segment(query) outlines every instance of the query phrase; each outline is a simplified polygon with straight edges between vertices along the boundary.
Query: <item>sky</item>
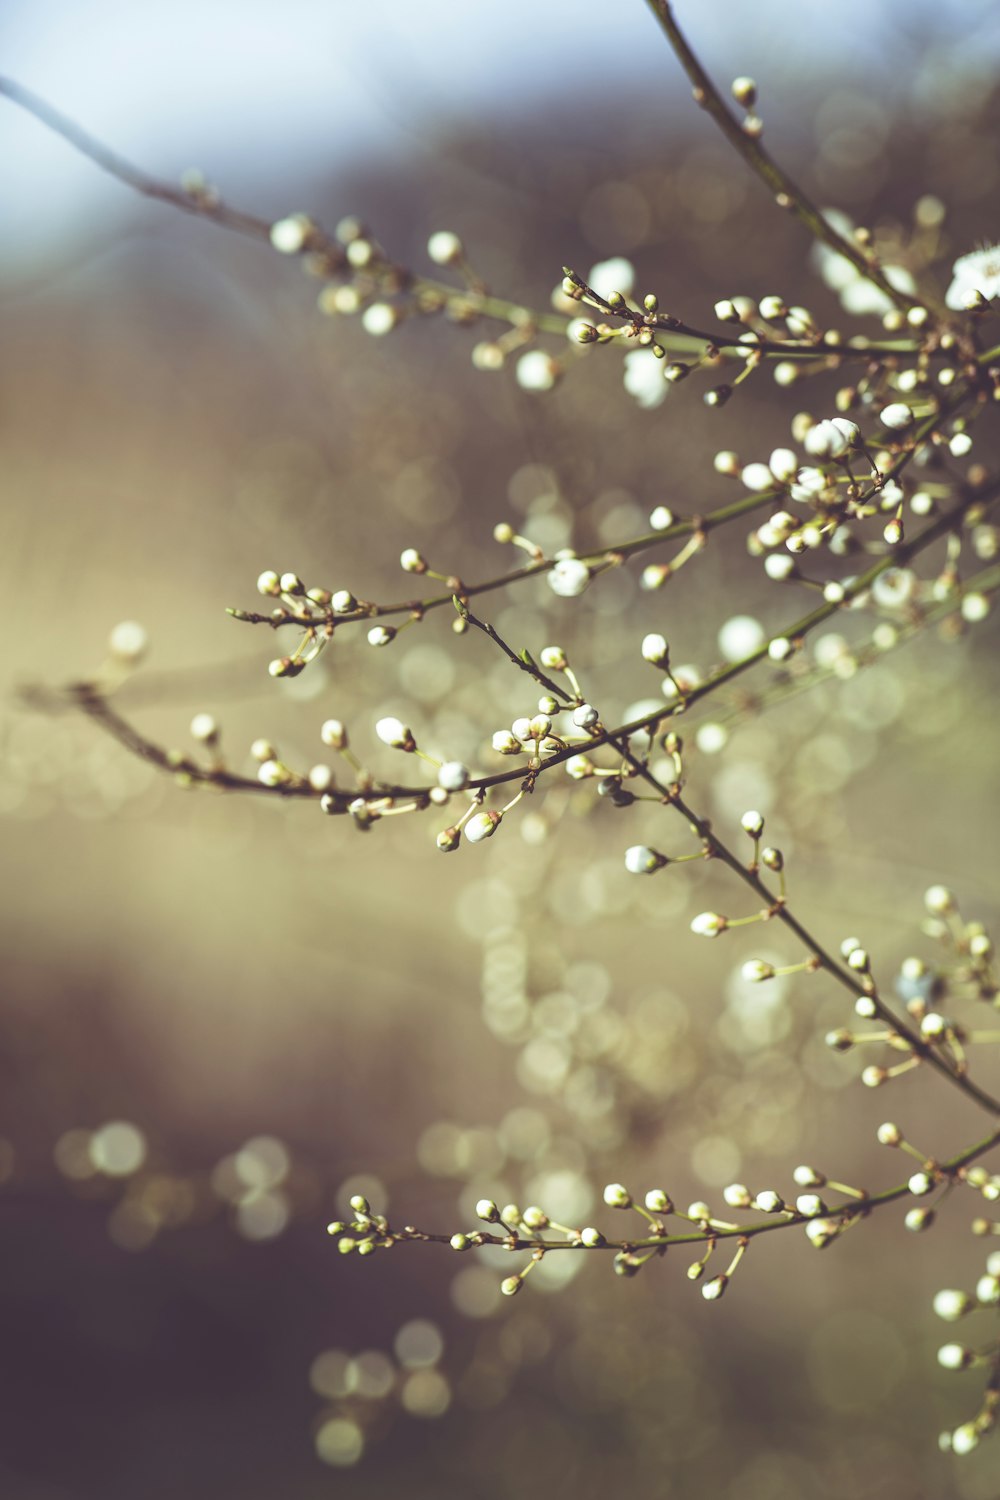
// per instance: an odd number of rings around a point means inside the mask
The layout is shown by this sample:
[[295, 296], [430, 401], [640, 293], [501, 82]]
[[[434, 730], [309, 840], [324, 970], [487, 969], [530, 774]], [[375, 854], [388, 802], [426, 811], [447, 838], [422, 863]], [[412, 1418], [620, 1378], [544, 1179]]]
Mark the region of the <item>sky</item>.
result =
[[[260, 184], [287, 185], [290, 198], [275, 209], [295, 207], [294, 189], [352, 154], [400, 149], [430, 118], [472, 112], [499, 120], [570, 91], [649, 88], [651, 101], [680, 100], [686, 88], [642, 0], [595, 0], [583, 9], [567, 0], [505, 0], [502, 6], [454, 0], [173, 0], [5, 0], [0, 18], [0, 71], [41, 94], [94, 134], [152, 172], [175, 179], [186, 167], [200, 166], [238, 202]], [[898, 88], [920, 62], [931, 77], [945, 77], [956, 65], [995, 68], [1000, 52], [1000, 7], [991, 0], [842, 0], [836, 4], [782, 0], [683, 0], [674, 8], [704, 60], [721, 83], [746, 72], [763, 82], [791, 64], [804, 72], [832, 57], [873, 72], [883, 89]], [[0, 257], [9, 267], [49, 255], [66, 236], [114, 207], [116, 191], [66, 146], [7, 102], [0, 99]]]

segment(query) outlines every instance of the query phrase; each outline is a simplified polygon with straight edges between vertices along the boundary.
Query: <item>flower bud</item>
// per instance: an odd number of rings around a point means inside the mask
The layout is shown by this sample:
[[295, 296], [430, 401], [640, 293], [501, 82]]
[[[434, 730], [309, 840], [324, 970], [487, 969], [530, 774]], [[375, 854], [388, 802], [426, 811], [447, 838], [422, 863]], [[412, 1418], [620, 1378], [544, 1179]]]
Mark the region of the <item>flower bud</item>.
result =
[[410, 729], [399, 719], [391, 716], [380, 719], [375, 726], [377, 736], [387, 746], [409, 752], [413, 752], [417, 746]]
[[501, 813], [490, 810], [484, 810], [473, 815], [465, 825], [464, 830], [466, 839], [471, 843], [480, 842], [492, 836], [495, 832], [501, 820]]
[[583, 593], [590, 581], [590, 571], [586, 564], [576, 558], [563, 558], [556, 562], [547, 575], [547, 582], [552, 591], [561, 597], [576, 597]]
[[470, 779], [469, 768], [459, 761], [451, 761], [445, 763], [440, 767], [437, 778], [439, 786], [450, 792], [457, 792], [462, 790], [467, 786]]
[[462, 242], [457, 235], [449, 231], [437, 231], [430, 236], [427, 247], [428, 256], [437, 265], [445, 266], [457, 264], [462, 260], [464, 252]]
[[914, 414], [911, 408], [904, 403], [891, 403], [881, 410], [879, 417], [884, 426], [892, 430], [903, 430], [914, 422]]
[[644, 659], [651, 664], [666, 668], [669, 664], [669, 650], [666, 640], [661, 634], [652, 633], [645, 636], [642, 642], [641, 652]]
[[661, 868], [668, 863], [667, 859], [657, 851], [647, 846], [632, 846], [625, 853], [625, 865], [628, 872], [634, 874], [651, 874]]
[[691, 931], [697, 935], [713, 938], [722, 933], [728, 925], [727, 920], [724, 916], [711, 912], [704, 912], [695, 917], [690, 924]]

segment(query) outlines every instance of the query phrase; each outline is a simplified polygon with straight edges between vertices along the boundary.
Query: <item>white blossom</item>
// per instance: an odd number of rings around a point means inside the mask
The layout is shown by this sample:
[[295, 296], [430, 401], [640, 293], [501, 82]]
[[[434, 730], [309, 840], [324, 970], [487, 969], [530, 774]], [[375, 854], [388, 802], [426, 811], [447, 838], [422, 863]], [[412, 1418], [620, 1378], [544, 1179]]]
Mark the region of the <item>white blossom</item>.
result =
[[945, 297], [946, 306], [951, 310], [962, 311], [977, 303], [979, 294], [988, 301], [1000, 295], [1000, 246], [986, 246], [979, 250], [968, 253], [957, 260], [953, 267], [953, 278]]

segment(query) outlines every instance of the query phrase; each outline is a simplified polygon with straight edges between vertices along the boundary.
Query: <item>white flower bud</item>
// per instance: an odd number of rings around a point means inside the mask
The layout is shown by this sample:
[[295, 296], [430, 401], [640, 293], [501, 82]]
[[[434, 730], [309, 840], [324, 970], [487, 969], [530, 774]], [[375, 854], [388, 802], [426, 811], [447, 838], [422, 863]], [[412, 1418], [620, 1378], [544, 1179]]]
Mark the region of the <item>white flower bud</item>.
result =
[[741, 974], [744, 981], [754, 983], [762, 982], [774, 977], [775, 969], [771, 964], [759, 959], [752, 959], [742, 965]]
[[904, 403], [891, 403], [881, 410], [879, 417], [884, 426], [892, 430], [903, 430], [914, 422], [914, 414], [911, 408]]
[[[747, 76], [739, 76], [731, 83], [731, 91], [733, 99], [746, 109], [752, 109], [757, 99], [757, 86], [754, 80]], [[767, 300], [781, 300], [772, 298]]]
[[820, 1217], [811, 1219], [804, 1227], [807, 1238], [814, 1247], [820, 1249], [824, 1248], [838, 1236], [843, 1226], [840, 1220], [833, 1218]]
[[774, 487], [775, 477], [769, 467], [765, 463], [755, 462], [743, 468], [740, 475], [741, 481], [746, 488], [752, 492], [763, 492]]
[[831, 419], [833, 426], [837, 428], [847, 441], [848, 446], [854, 446], [861, 443], [861, 432], [857, 424], [851, 420], [842, 416], [836, 416]]
[[343, 590], [334, 591], [331, 598], [331, 608], [336, 614], [348, 613], [354, 610], [358, 604], [354, 595], [348, 590]]
[[745, 1185], [739, 1183], [735, 1183], [724, 1187], [723, 1196], [727, 1205], [737, 1208], [747, 1208], [751, 1206], [752, 1196]]
[[796, 1197], [796, 1209], [801, 1215], [811, 1218], [820, 1216], [826, 1213], [826, 1206], [817, 1194], [807, 1193]]
[[452, 761], [443, 764], [439, 769], [437, 778], [439, 786], [450, 792], [457, 792], [462, 790], [467, 786], [470, 779], [469, 769], [462, 762]]
[[762, 317], [767, 321], [772, 323], [782, 321], [788, 311], [787, 305], [782, 297], [773, 294], [764, 296], [760, 301], [759, 308]]
[[980, 1435], [975, 1421], [969, 1421], [956, 1428], [951, 1435], [951, 1449], [957, 1456], [964, 1456], [975, 1449], [979, 1445]]
[[793, 1179], [797, 1185], [802, 1187], [821, 1186], [826, 1183], [826, 1176], [810, 1165], [806, 1164], [798, 1164], [793, 1171]]
[[280, 592], [280, 580], [278, 574], [272, 570], [266, 570], [259, 575], [256, 586], [259, 593], [266, 596], [277, 596]]
[[955, 1322], [965, 1315], [974, 1305], [973, 1300], [963, 1291], [951, 1289], [942, 1289], [936, 1293], [933, 1299], [933, 1309], [936, 1315], [944, 1321]]
[[755, 839], [760, 839], [764, 829], [764, 819], [762, 814], [755, 810], [744, 812], [741, 818], [741, 826], [748, 835]]
[[329, 719], [322, 724], [320, 732], [320, 738], [325, 745], [340, 750], [345, 749], [348, 744], [348, 732], [342, 721], [335, 719]]
[[605, 1186], [603, 1193], [603, 1200], [607, 1206], [619, 1209], [627, 1209], [632, 1207], [633, 1201], [632, 1196], [621, 1183], [612, 1183]]
[[667, 1193], [663, 1189], [658, 1188], [648, 1190], [645, 1195], [644, 1203], [647, 1210], [654, 1213], [665, 1214], [672, 1212], [672, 1203]]
[[591, 1226], [587, 1226], [582, 1229], [580, 1233], [580, 1240], [582, 1244], [588, 1248], [597, 1248], [605, 1242], [605, 1238], [601, 1231]]
[[289, 770], [276, 760], [270, 759], [264, 761], [258, 768], [258, 779], [264, 786], [273, 787], [286, 783], [290, 778]]
[[309, 216], [303, 213], [296, 213], [275, 222], [270, 229], [270, 240], [273, 248], [283, 254], [298, 254], [303, 250], [311, 233], [315, 227]]
[[651, 528], [656, 531], [664, 531], [674, 524], [674, 513], [667, 507], [662, 505], [654, 508], [649, 517], [649, 523]]
[[666, 667], [669, 663], [669, 650], [667, 642], [661, 634], [655, 633], [650, 633], [642, 640], [641, 654], [646, 661], [657, 666]]
[[496, 1202], [490, 1199], [482, 1199], [477, 1202], [475, 1210], [477, 1217], [487, 1222], [496, 1222], [499, 1217], [499, 1212]]
[[501, 820], [501, 814], [492, 810], [475, 813], [464, 826], [465, 837], [471, 843], [480, 842], [492, 836], [495, 832]]
[[109, 649], [114, 658], [123, 664], [136, 665], [147, 652], [149, 644], [149, 634], [142, 625], [133, 621], [123, 621], [115, 626], [109, 635]]
[[648, 846], [632, 846], [625, 853], [625, 865], [628, 872], [634, 874], [651, 874], [661, 868], [668, 862], [664, 856]]
[[877, 1138], [880, 1144], [889, 1147], [897, 1147], [901, 1145], [903, 1139], [902, 1134], [898, 1126], [891, 1122], [885, 1122], [878, 1127]]
[[846, 452], [848, 447], [848, 438], [833, 421], [823, 420], [818, 422], [806, 432], [803, 442], [804, 449], [813, 457], [822, 458], [838, 458]]
[[927, 1171], [919, 1171], [911, 1176], [908, 1182], [909, 1191], [915, 1196], [923, 1196], [933, 1191], [935, 1184], [934, 1178]]
[[381, 741], [388, 746], [409, 752], [415, 750], [415, 741], [411, 731], [400, 719], [391, 716], [380, 719], [375, 726], [376, 734]]
[[690, 929], [694, 934], [711, 938], [716, 937], [725, 930], [728, 924], [726, 918], [719, 914], [711, 912], [704, 912], [695, 917], [690, 924]]
[[974, 1356], [970, 1350], [956, 1343], [941, 1346], [937, 1353], [937, 1361], [942, 1368], [950, 1370], [959, 1370], [967, 1368], [972, 1362]]
[[400, 320], [400, 314], [397, 308], [391, 304], [383, 302], [375, 302], [366, 307], [362, 316], [362, 325], [368, 334], [375, 337], [381, 337], [392, 331], [397, 325]]
[[192, 720], [190, 726], [190, 733], [195, 740], [206, 745], [214, 745], [219, 739], [219, 726], [214, 717], [208, 713], [198, 713]]
[[925, 893], [924, 899], [926, 908], [933, 916], [943, 916], [956, 911], [956, 903], [953, 894], [945, 887], [941, 885], [936, 885], [929, 888]]
[[791, 556], [781, 553], [773, 553], [764, 558], [764, 570], [768, 577], [775, 581], [786, 581], [796, 573], [797, 565]]
[[428, 256], [437, 265], [445, 266], [457, 264], [462, 260], [464, 252], [462, 242], [457, 235], [449, 231], [437, 231], [430, 236], [427, 247]]
[[599, 337], [597, 329], [593, 324], [585, 319], [581, 318], [570, 322], [566, 329], [567, 337], [570, 342], [585, 345], [595, 342]]
[[554, 387], [559, 373], [559, 367], [549, 355], [541, 350], [532, 350], [519, 357], [516, 367], [516, 381], [522, 389], [535, 392], [547, 391]]
[[400, 557], [400, 566], [404, 571], [412, 573], [424, 573], [427, 569], [427, 563], [417, 549], [411, 547], [403, 550]]
[[756, 1194], [752, 1206], [760, 1211], [768, 1213], [783, 1212], [786, 1207], [783, 1198], [774, 1190], [764, 1190]]
[[523, 1278], [517, 1275], [508, 1277], [501, 1281], [500, 1288], [502, 1294], [506, 1296], [513, 1296], [517, 1294], [521, 1291], [523, 1284]]
[[593, 775], [595, 768], [586, 755], [578, 754], [568, 758], [565, 764], [566, 773], [573, 779], [585, 779]]
[[599, 711], [592, 705], [588, 703], [579, 704], [573, 711], [572, 718], [574, 725], [578, 728], [588, 730], [594, 728], [600, 721]]
[[702, 1295], [705, 1300], [718, 1300], [723, 1296], [729, 1281], [728, 1275], [723, 1273], [705, 1282], [701, 1289]]
[[975, 1292], [977, 1302], [982, 1306], [997, 1306], [1000, 1302], [1000, 1275], [994, 1274], [987, 1274], [978, 1279]]
[[367, 639], [369, 644], [375, 647], [383, 647], [389, 644], [396, 634], [395, 628], [390, 626], [376, 625], [367, 632]]
[[590, 571], [586, 564], [575, 558], [563, 558], [556, 562], [553, 568], [547, 573], [547, 583], [554, 593], [561, 597], [574, 597], [583, 593], [590, 581]]
[[775, 479], [783, 483], [789, 483], [796, 475], [799, 468], [799, 461], [797, 456], [792, 450], [784, 448], [778, 448], [772, 451], [768, 461], [768, 466]]

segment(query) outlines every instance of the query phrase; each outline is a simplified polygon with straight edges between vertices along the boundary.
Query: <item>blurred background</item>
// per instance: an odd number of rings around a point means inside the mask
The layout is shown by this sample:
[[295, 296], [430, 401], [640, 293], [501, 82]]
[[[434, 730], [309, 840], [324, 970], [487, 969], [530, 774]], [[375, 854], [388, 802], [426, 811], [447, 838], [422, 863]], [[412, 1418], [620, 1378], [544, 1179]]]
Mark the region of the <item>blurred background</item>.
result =
[[[821, 1037], [850, 1018], [842, 996], [816, 977], [745, 988], [742, 961], [799, 957], [777, 932], [700, 945], [687, 931], [696, 912], [740, 905], [730, 883], [700, 863], [641, 882], [623, 874], [623, 848], [642, 841], [682, 853], [686, 833], [653, 807], [615, 811], [584, 785], [560, 782], [486, 844], [440, 859], [435, 818], [388, 820], [367, 837], [309, 807], [180, 791], [78, 718], [27, 710], [18, 690], [94, 673], [116, 621], [141, 620], [153, 647], [119, 702], [154, 739], [189, 751], [192, 713], [214, 712], [232, 765], [250, 771], [249, 743], [266, 735], [296, 767], [322, 760], [321, 721], [346, 719], [359, 755], [386, 776], [399, 768], [373, 735], [378, 716], [398, 713], [430, 749], [487, 764], [489, 734], [535, 706], [509, 665], [435, 615], [379, 653], [347, 635], [295, 683], [267, 677], [275, 639], [226, 618], [268, 566], [380, 601], [413, 593], [396, 560], [408, 545], [470, 581], [511, 565], [491, 530], [508, 519], [547, 548], [609, 544], [643, 532], [654, 505], [692, 515], [741, 493], [711, 468], [717, 448], [765, 459], [803, 404], [825, 412], [834, 384], [789, 391], [751, 380], [720, 415], [689, 384], [646, 411], [623, 390], [619, 358], [593, 350], [544, 398], [469, 363], [481, 331], [424, 319], [376, 342], [352, 318], [324, 318], [296, 261], [132, 194], [0, 100], [0, 477], [8, 630], [0, 721], [4, 969], [0, 1024], [1, 1490], [13, 1500], [365, 1495], [498, 1495], [523, 1482], [597, 1497], [620, 1485], [666, 1495], [994, 1497], [996, 1441], [959, 1466], [937, 1454], [936, 1434], [977, 1410], [978, 1378], [937, 1371], [933, 1291], [975, 1282], [983, 1257], [958, 1200], [931, 1236], [911, 1237], [892, 1208], [817, 1259], [798, 1230], [755, 1242], [722, 1305], [705, 1306], [677, 1254], [623, 1283], [600, 1256], [549, 1256], [515, 1302], [499, 1301], [509, 1262], [411, 1246], [362, 1262], [337, 1255], [323, 1227], [360, 1190], [401, 1224], [467, 1229], [483, 1194], [617, 1229], [599, 1194], [609, 1179], [717, 1202], [731, 1180], [788, 1192], [799, 1160], [876, 1189], [906, 1174], [870, 1142], [885, 1117], [940, 1156], [986, 1133], [971, 1109], [923, 1076], [871, 1094]], [[13, 1], [0, 20], [3, 68], [146, 169], [172, 181], [197, 165], [234, 205], [270, 219], [305, 208], [327, 225], [358, 214], [397, 261], [425, 272], [427, 235], [452, 228], [496, 292], [544, 309], [562, 273], [622, 252], [668, 309], [704, 326], [719, 295], [780, 293], [843, 326], [835, 296], [810, 273], [804, 239], [716, 138], [644, 7], [504, 6], [366, 4]], [[794, 908], [827, 945], [856, 933], [889, 975], [907, 953], [934, 954], [920, 928], [925, 886], [953, 885], [966, 917], [990, 920], [996, 905], [998, 643], [989, 621], [959, 640], [935, 635], [756, 714], [756, 679], [705, 704], [688, 734], [690, 802], [728, 834], [754, 805], [786, 854]], [[716, 79], [756, 76], [769, 145], [818, 198], [909, 242], [917, 201], [932, 194], [948, 211], [934, 230], [942, 289], [956, 256], [997, 235], [1000, 15], [986, 1], [821, 8], [727, 2], [679, 12]], [[616, 570], [575, 601], [529, 585], [489, 599], [481, 610], [516, 647], [563, 643], [608, 721], [656, 693], [637, 641], [652, 629], [702, 673], [724, 658], [719, 628], [736, 613], [774, 630], [806, 611], [810, 595], [769, 585], [733, 526], [660, 594], [638, 593], [638, 566]], [[843, 661], [871, 635], [871, 617], [851, 616], [810, 649]]]

